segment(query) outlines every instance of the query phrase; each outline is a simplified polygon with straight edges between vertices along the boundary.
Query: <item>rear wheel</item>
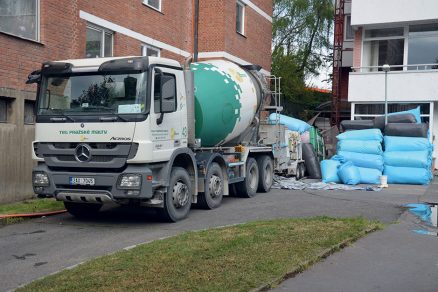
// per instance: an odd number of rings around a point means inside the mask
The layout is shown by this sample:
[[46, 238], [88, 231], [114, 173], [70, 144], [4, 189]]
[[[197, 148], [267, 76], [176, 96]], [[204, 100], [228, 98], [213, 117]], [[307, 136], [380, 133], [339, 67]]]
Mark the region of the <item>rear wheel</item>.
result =
[[101, 208], [103, 204], [92, 204], [82, 203], [68, 202], [64, 202], [64, 205], [67, 211], [72, 215], [78, 218], [87, 218], [91, 217], [97, 213]]
[[256, 160], [254, 158], [250, 157], [249, 157], [247, 161], [246, 168], [246, 175], [245, 180], [236, 184], [237, 196], [245, 198], [249, 198], [255, 196], [258, 187], [259, 181], [259, 171]]
[[186, 218], [190, 210], [192, 201], [192, 187], [189, 175], [187, 171], [183, 168], [179, 167], [174, 167], [172, 170], [169, 185], [166, 192], [164, 200], [164, 207], [162, 211], [162, 214], [165, 220], [171, 222], [176, 222], [185, 218]]
[[205, 183], [204, 192], [198, 195], [198, 204], [201, 208], [208, 209], [213, 209], [219, 207], [222, 201], [223, 197], [224, 187], [224, 183], [222, 169], [218, 163], [212, 163], [209, 168], [205, 179]]
[[257, 165], [259, 169], [259, 176], [258, 191], [263, 192], [269, 192], [273, 183], [273, 163], [271, 157], [267, 155], [264, 155], [257, 158]]

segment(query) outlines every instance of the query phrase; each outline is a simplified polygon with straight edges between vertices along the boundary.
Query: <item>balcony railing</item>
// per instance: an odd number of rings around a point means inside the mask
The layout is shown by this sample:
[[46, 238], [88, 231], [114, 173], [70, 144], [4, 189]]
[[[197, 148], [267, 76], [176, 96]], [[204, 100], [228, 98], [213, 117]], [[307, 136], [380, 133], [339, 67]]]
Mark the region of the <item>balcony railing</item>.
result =
[[[401, 65], [391, 65], [390, 67], [391, 71], [413, 71], [434, 70], [438, 70], [438, 63], [433, 63], [435, 64], [423, 64]], [[363, 73], [383, 71], [383, 66], [364, 66], [360, 67], [352, 67], [353, 72]]]

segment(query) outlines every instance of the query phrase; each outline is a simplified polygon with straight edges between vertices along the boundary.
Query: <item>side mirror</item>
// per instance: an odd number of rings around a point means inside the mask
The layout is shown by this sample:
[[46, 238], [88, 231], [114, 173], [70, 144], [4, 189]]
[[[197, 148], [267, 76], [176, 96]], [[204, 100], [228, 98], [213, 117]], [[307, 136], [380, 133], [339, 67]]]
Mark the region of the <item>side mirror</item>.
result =
[[28, 75], [28, 78], [26, 82], [26, 84], [40, 83], [41, 81], [41, 70], [37, 70], [32, 72]]

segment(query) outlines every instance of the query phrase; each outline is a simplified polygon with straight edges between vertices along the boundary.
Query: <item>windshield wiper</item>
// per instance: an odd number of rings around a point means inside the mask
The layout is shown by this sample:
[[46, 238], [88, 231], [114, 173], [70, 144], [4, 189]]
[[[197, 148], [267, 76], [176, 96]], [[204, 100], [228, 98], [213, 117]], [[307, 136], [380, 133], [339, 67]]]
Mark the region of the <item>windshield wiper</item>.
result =
[[103, 122], [116, 121], [119, 119], [125, 122], [128, 122], [128, 120], [117, 113], [114, 109], [110, 107], [100, 106], [95, 106], [91, 107], [84, 107], [83, 109], [84, 111], [91, 110], [106, 110], [110, 112], [112, 114], [116, 116], [114, 117], [100, 117], [99, 120]]
[[63, 117], [52, 117], [51, 116], [50, 121], [55, 122], [63, 122], [67, 121], [67, 119], [71, 121], [72, 122], [76, 122], [75, 119], [74, 119], [70, 116], [69, 116], [62, 112], [58, 113], [56, 113], [56, 115], [60, 115]]

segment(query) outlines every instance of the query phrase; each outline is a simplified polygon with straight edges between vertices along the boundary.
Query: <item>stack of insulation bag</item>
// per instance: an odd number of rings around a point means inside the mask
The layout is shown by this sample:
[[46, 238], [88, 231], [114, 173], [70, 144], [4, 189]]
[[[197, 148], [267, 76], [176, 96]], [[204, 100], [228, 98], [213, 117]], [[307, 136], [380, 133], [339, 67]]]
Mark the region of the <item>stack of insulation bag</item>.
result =
[[337, 136], [338, 141], [337, 150], [337, 155], [333, 156], [330, 160], [325, 160], [321, 162], [322, 178], [324, 183], [342, 183], [350, 185], [363, 184], [379, 184], [382, 173], [384, 169], [384, 163], [382, 146], [383, 136], [379, 129], [365, 129], [345, 132]]
[[388, 183], [393, 184], [415, 184], [424, 185], [429, 184], [433, 177], [432, 170], [432, 160], [433, 146], [429, 139], [429, 132], [428, 125], [421, 122], [419, 114], [416, 118], [416, 123], [411, 124], [401, 123], [389, 123], [385, 128], [384, 147], [385, 145], [384, 160], [385, 165], [384, 173], [388, 178]]

